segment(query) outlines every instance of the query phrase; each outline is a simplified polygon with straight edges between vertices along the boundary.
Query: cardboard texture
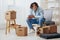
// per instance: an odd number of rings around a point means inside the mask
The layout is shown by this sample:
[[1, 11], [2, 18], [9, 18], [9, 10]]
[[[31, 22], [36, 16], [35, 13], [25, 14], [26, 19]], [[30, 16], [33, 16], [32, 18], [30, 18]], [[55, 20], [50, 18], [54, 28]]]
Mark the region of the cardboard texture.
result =
[[27, 27], [18, 27], [17, 29], [16, 27], [16, 32], [17, 36], [27, 36]]
[[50, 28], [49, 32], [52, 33], [57, 33], [57, 26], [55, 25], [51, 25]]
[[49, 29], [46, 27], [44, 28], [40, 28], [41, 32], [40, 30], [40, 33], [47, 34], [49, 33]]
[[8, 11], [5, 16], [6, 20], [9, 20], [16, 19], [16, 12], [14, 11]]

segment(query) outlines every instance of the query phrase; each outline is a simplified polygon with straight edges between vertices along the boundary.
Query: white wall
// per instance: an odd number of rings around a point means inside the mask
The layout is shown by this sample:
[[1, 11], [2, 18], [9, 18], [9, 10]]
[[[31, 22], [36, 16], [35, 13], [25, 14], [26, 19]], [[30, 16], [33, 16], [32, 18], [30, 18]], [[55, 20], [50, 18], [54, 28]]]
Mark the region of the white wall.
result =
[[[33, 2], [37, 2], [39, 5], [40, 7], [40, 2], [44, 0], [0, 0], [0, 29], [2, 26], [2, 28], [6, 27], [2, 25], [5, 25], [5, 12], [8, 10], [15, 9], [17, 13], [17, 17], [16, 20], [17, 24], [25, 25], [26, 27], [27, 23], [26, 22], [27, 16], [29, 13], [29, 8], [31, 3]], [[50, 6], [51, 6], [51, 5], [50, 4]]]
[[[20, 0], [16, 1], [18, 0], [14, 1], [17, 2], [15, 4], [17, 12], [17, 23], [23, 25], [27, 25], [26, 22], [27, 16], [29, 13], [30, 4], [33, 2], [35, 2], [39, 3], [40, 2], [36, 0]], [[39, 5], [40, 5], [41, 4], [39, 4]]]
[[6, 22], [5, 17], [5, 12], [8, 10], [15, 9], [17, 13], [16, 12], [17, 16], [16, 20], [17, 24], [25, 25], [26, 27], [27, 23], [26, 24], [27, 15], [29, 14], [29, 10], [30, 4], [33, 2], [37, 2], [40, 6], [40, 1], [38, 0], [0, 0], [0, 28], [4, 28], [6, 26], [2, 26], [5, 25], [5, 20]]
[[5, 26], [5, 12], [7, 9], [7, 1], [5, 0], [0, 0], [0, 28], [5, 27], [4, 24]]

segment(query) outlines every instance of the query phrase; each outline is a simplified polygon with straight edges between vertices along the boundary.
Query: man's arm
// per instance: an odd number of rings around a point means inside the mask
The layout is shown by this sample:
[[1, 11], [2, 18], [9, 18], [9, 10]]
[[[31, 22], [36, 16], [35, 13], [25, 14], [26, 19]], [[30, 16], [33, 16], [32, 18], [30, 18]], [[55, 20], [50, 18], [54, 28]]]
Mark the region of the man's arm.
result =
[[28, 19], [35, 18], [35, 17], [32, 12], [32, 8], [30, 11], [30, 14], [28, 15]]
[[41, 7], [38, 11], [39, 14], [37, 14], [39, 15], [34, 17], [38, 18], [43, 18], [44, 16], [44, 12]]

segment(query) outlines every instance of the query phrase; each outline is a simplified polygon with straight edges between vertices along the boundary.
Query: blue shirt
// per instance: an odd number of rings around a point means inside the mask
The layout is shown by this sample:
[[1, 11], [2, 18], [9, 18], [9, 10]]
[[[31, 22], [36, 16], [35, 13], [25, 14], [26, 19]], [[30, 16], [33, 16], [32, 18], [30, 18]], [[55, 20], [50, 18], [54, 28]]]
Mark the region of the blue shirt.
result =
[[30, 15], [34, 15], [36, 19], [37, 18], [40, 19], [44, 17], [44, 13], [42, 9], [43, 8], [38, 7], [36, 11], [35, 11], [32, 9], [31, 8]]

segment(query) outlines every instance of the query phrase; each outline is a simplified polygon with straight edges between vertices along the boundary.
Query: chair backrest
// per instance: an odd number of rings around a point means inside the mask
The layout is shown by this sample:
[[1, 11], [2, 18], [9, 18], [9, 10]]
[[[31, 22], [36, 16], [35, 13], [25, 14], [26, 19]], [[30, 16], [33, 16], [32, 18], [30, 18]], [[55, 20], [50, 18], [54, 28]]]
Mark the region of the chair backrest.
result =
[[45, 9], [47, 10], [44, 10], [44, 17], [46, 20], [47, 21], [51, 21], [52, 19], [53, 11], [49, 9]]

